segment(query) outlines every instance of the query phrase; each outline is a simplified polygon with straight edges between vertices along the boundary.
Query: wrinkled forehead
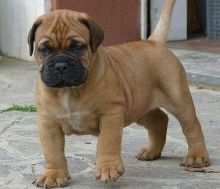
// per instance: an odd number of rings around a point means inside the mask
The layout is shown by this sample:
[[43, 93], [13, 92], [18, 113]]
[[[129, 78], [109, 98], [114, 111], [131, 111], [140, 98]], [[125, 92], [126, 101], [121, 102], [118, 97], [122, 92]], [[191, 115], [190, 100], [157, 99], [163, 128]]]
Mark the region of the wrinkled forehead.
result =
[[43, 43], [48, 42], [54, 47], [57, 48], [64, 48], [69, 44], [71, 40], [74, 40], [79, 41], [84, 43], [88, 43], [90, 39], [89, 31], [87, 27], [81, 22], [80, 21], [80, 17], [82, 17], [82, 13], [71, 11], [56, 11], [43, 16], [42, 19], [41, 23], [36, 33], [36, 42], [38, 46]]

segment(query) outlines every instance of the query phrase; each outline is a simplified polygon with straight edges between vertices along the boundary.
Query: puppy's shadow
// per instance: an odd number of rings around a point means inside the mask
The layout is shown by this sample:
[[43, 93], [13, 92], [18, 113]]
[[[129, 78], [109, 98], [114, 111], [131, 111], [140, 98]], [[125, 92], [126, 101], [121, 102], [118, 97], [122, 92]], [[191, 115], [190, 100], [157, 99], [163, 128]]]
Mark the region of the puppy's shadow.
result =
[[93, 177], [86, 178], [82, 176], [77, 176], [73, 178], [72, 178], [67, 188], [67, 189], [72, 188], [77, 188], [100, 189], [123, 189], [128, 188], [130, 187], [130, 183], [129, 185], [128, 180], [122, 177], [122, 178], [115, 182], [103, 183], [99, 180], [96, 179], [95, 176]]
[[157, 160], [161, 160], [174, 161], [182, 161], [183, 157], [181, 156], [161, 156], [161, 158]]
[[[158, 160], [162, 162], [163, 161], [169, 162], [173, 164], [179, 163], [179, 165], [182, 161], [184, 157], [185, 156], [163, 156], [159, 159]], [[220, 158], [218, 158], [210, 156], [211, 165], [209, 166], [218, 166], [219, 168], [220, 164]], [[157, 161], [156, 159], [155, 161]]]

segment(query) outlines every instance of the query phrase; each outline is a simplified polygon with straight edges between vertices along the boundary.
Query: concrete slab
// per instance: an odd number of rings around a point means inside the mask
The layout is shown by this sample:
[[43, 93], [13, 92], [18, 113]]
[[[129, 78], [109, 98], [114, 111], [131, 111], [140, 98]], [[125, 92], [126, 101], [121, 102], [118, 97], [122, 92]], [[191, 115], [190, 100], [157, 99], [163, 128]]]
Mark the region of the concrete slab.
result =
[[189, 82], [193, 84], [202, 85], [206, 87], [217, 89], [219, 90], [220, 88], [220, 54], [213, 53], [203, 52], [188, 50], [171, 48], [170, 50], [178, 57], [184, 66], [186, 70], [188, 79]]

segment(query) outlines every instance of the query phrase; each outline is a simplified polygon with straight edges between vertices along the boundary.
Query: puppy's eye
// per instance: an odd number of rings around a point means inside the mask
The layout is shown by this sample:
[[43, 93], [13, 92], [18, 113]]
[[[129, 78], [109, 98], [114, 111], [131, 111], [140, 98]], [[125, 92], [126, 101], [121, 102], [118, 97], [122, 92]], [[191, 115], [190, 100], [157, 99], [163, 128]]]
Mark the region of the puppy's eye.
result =
[[45, 53], [49, 51], [49, 48], [45, 47], [41, 47], [43, 48], [39, 48], [39, 51], [43, 53]]
[[77, 50], [82, 50], [86, 48], [86, 44], [83, 43], [78, 41], [72, 41], [69, 48], [71, 48], [69, 49], [74, 51]]
[[40, 53], [42, 57], [44, 57], [48, 56], [51, 51], [51, 48], [45, 45], [45, 46], [40, 47], [38, 50]]
[[49, 43], [50, 42], [47, 42], [43, 43], [39, 46], [38, 51], [44, 56], [48, 55], [51, 51], [51, 47]]

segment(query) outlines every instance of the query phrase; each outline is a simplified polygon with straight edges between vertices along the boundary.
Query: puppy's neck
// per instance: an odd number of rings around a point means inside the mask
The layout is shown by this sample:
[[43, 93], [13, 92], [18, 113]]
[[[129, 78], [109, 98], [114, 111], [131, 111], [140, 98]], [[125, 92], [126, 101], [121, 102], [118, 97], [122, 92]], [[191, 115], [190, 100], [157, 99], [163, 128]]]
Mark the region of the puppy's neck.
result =
[[92, 81], [92, 85], [95, 86], [96, 86], [101, 83], [104, 78], [105, 73], [106, 75], [107, 67], [106, 62], [107, 55], [106, 57], [104, 49], [101, 45], [97, 50], [95, 54], [94, 53], [90, 63], [89, 68], [89, 75], [88, 79], [85, 84], [85, 87], [91, 83]]

